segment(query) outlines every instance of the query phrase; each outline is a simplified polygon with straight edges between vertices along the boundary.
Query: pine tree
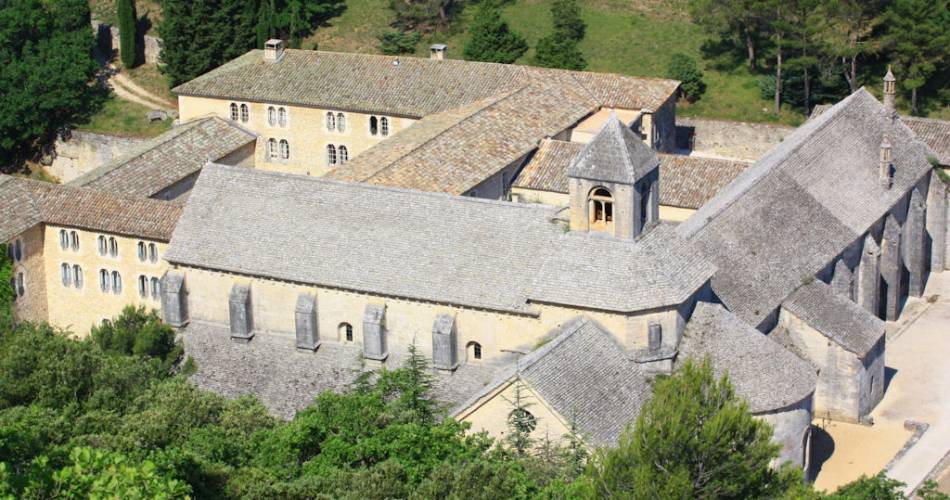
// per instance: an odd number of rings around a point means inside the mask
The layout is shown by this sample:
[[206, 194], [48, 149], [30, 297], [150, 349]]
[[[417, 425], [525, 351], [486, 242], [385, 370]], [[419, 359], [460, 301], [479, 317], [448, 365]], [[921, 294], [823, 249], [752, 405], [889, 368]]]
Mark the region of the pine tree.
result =
[[116, 4], [118, 24], [120, 39], [119, 50], [121, 63], [125, 68], [130, 69], [136, 65], [137, 59], [137, 28], [136, 30], [137, 16], [134, 0], [117, 0]]
[[271, 39], [274, 35], [274, 0], [262, 0], [257, 15], [256, 40], [258, 48], [263, 48], [267, 40]]
[[886, 40], [892, 60], [896, 63], [896, 70], [901, 75], [900, 82], [903, 87], [911, 92], [912, 112], [916, 114], [920, 112], [918, 98], [919, 91], [935, 77], [944, 79], [938, 87], [946, 87], [948, 74], [944, 66], [950, 62], [950, 15], [946, 2], [927, 0], [895, 0], [891, 5], [886, 15], [887, 31]]
[[519, 455], [524, 455], [533, 447], [535, 440], [531, 435], [537, 425], [536, 418], [527, 410], [534, 404], [529, 402], [524, 394], [525, 389], [522, 384], [519, 382], [514, 385], [514, 394], [512, 399], [505, 398], [512, 408], [507, 420], [509, 431], [506, 441], [511, 448]]
[[469, 29], [470, 38], [465, 44], [463, 51], [464, 58], [470, 60], [511, 64], [527, 51], [528, 45], [524, 38], [519, 34], [510, 30], [506, 22], [502, 20], [499, 8], [495, 0], [483, 0], [477, 11]]
[[584, 38], [586, 31], [586, 25], [581, 18], [579, 9], [576, 0], [555, 0], [552, 4], [551, 10], [553, 18], [554, 32], [562, 36], [565, 36], [579, 42]]
[[577, 70], [583, 70], [586, 66], [586, 61], [579, 47], [579, 43], [583, 38], [586, 31], [586, 26], [580, 16], [576, 0], [554, 0], [551, 9], [553, 20], [553, 32], [539, 41], [536, 50], [534, 61], [536, 65], [544, 67]]
[[415, 342], [409, 344], [409, 354], [404, 365], [406, 379], [402, 389], [401, 403], [408, 410], [411, 420], [421, 424], [428, 425], [434, 422], [435, 412], [435, 405], [431, 398], [434, 383], [433, 378], [429, 371], [430, 366], [427, 358], [419, 352]]

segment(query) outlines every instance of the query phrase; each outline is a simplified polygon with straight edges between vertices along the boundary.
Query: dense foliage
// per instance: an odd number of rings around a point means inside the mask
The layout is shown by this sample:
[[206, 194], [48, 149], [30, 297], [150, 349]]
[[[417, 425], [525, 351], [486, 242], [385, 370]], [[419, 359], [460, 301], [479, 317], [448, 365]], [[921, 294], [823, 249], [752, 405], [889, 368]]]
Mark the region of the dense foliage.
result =
[[137, 16], [134, 0], [117, 0], [116, 3], [118, 26], [120, 38], [119, 49], [120, 60], [125, 68], [133, 68], [137, 62]]
[[501, 63], [513, 63], [527, 51], [528, 46], [523, 36], [510, 30], [508, 24], [503, 20], [496, 0], [482, 0], [469, 27], [470, 36], [463, 49], [464, 58], [470, 60]]
[[340, 0], [162, 0], [163, 19], [158, 28], [163, 44], [161, 55], [164, 72], [173, 86], [192, 79], [256, 47], [261, 47], [268, 38], [280, 38], [288, 40], [291, 47], [295, 47], [318, 26], [344, 10], [345, 4]]
[[404, 31], [397, 29], [389, 29], [377, 35], [379, 42], [379, 48], [382, 53], [388, 55], [396, 55], [413, 53], [417, 44], [421, 38], [420, 34], [416, 32]]
[[8, 172], [21, 166], [23, 160], [33, 157], [42, 146], [50, 143], [59, 129], [81, 122], [98, 109], [105, 94], [96, 81], [97, 66], [92, 56], [95, 41], [90, 26], [90, 13], [86, 0], [0, 0], [0, 171]]
[[408, 31], [429, 32], [437, 28], [446, 28], [463, 7], [463, 0], [389, 0], [390, 7], [396, 16], [392, 26]]
[[784, 102], [801, 107], [808, 113], [814, 103], [838, 99], [869, 81], [877, 88], [887, 64], [894, 64], [901, 89], [909, 95], [911, 112], [920, 112], [920, 97], [928, 98], [933, 106], [950, 105], [950, 69], [950, 13], [946, 2], [927, 0], [690, 0], [690, 11], [694, 20], [714, 36], [703, 48], [705, 57], [715, 66], [733, 70], [742, 60], [751, 70], [772, 76], [763, 79], [762, 88], [774, 101], [776, 113]]
[[681, 92], [689, 102], [694, 102], [700, 98], [705, 91], [706, 85], [703, 79], [703, 73], [699, 68], [695, 60], [684, 54], [677, 53], [672, 55], [667, 71], [667, 77], [681, 82]]
[[553, 29], [551, 34], [539, 40], [535, 50], [534, 64], [544, 67], [578, 70], [584, 69], [587, 63], [578, 45], [586, 33], [586, 25], [580, 16], [580, 11], [576, 0], [553, 0], [551, 7], [553, 22]]

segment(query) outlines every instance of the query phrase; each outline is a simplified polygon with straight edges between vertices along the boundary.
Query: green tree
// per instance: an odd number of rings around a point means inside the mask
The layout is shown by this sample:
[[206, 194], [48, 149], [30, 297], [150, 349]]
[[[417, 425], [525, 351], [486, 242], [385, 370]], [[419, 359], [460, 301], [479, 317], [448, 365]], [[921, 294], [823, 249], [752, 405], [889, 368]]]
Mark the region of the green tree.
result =
[[378, 47], [383, 54], [390, 55], [398, 55], [402, 54], [413, 53], [417, 44], [420, 39], [419, 33], [399, 30], [397, 29], [390, 29], [382, 32], [377, 35], [379, 43]]
[[0, 244], [0, 332], [5, 331], [12, 328], [13, 320], [13, 304], [15, 299], [13, 283], [13, 263], [8, 253], [8, 247], [4, 244]]
[[98, 66], [91, 55], [95, 41], [89, 26], [89, 7], [85, 0], [20, 0], [0, 2], [0, 171], [10, 172], [22, 166], [22, 161], [34, 156], [41, 147], [50, 144], [58, 130], [81, 122], [98, 110], [105, 95], [104, 89], [96, 80]]
[[667, 70], [667, 77], [681, 82], [681, 90], [689, 102], [694, 102], [700, 98], [706, 89], [706, 85], [703, 79], [703, 73], [698, 67], [695, 60], [684, 54], [680, 53], [672, 54]]
[[500, 10], [495, 0], [483, 0], [478, 9], [469, 27], [469, 38], [463, 49], [464, 58], [470, 60], [511, 64], [526, 52], [528, 48], [527, 41], [518, 33], [510, 30], [508, 25], [501, 17]]
[[261, 0], [257, 15], [257, 22], [255, 27], [257, 40], [257, 47], [263, 49], [266, 41], [275, 37], [276, 33], [275, 9], [274, 0]]
[[544, 67], [577, 70], [583, 70], [586, 66], [586, 60], [579, 47], [579, 43], [584, 35], [586, 27], [579, 15], [579, 11], [575, 0], [557, 0], [552, 3], [551, 11], [553, 19], [553, 30], [551, 34], [539, 40], [535, 50], [534, 64]]
[[827, 3], [830, 21], [826, 32], [831, 54], [840, 60], [842, 73], [849, 86], [850, 92], [854, 92], [860, 87], [859, 76], [859, 60], [864, 56], [876, 53], [880, 48], [880, 41], [877, 29], [883, 20], [884, 5], [887, 0], [836, 0]]
[[92, 328], [90, 338], [106, 353], [154, 357], [170, 364], [176, 361], [182, 352], [182, 346], [175, 343], [175, 330], [161, 322], [156, 310], [146, 311], [144, 306], [135, 307], [130, 305], [125, 307], [119, 316]]
[[653, 398], [643, 406], [635, 424], [623, 433], [618, 448], [605, 450], [598, 458], [592, 474], [600, 496], [638, 498], [760, 498], [782, 492], [783, 475], [769, 467], [770, 462], [778, 456], [779, 446], [770, 442], [772, 431], [768, 424], [752, 417], [745, 402], [738, 400], [726, 376], [716, 380], [708, 359], [699, 364], [689, 361], [673, 376], [659, 379], [655, 382]]
[[440, 27], [447, 27], [462, 8], [462, 0], [389, 0], [390, 7], [396, 17], [393, 26], [405, 31], [428, 32]]
[[887, 33], [885, 37], [890, 57], [896, 64], [902, 87], [910, 91], [912, 112], [917, 115], [919, 111], [918, 92], [935, 77], [941, 79], [941, 88], [946, 86], [949, 72], [944, 67], [950, 62], [950, 13], [946, 2], [929, 0], [895, 0], [890, 6], [885, 16]]
[[507, 444], [518, 454], [523, 456], [532, 448], [535, 442], [532, 434], [537, 425], [536, 419], [528, 409], [534, 404], [526, 399], [524, 386], [520, 382], [515, 384], [512, 399], [506, 399], [512, 409], [508, 415], [507, 422], [509, 432], [506, 438]]
[[584, 38], [586, 31], [586, 23], [581, 19], [580, 10], [576, 0], [553, 0], [551, 8], [553, 19], [554, 32], [561, 36], [564, 36], [579, 42]]
[[692, 20], [713, 36], [712, 40], [704, 43], [703, 50], [706, 55], [714, 56], [726, 51], [732, 53], [742, 53], [750, 69], [756, 69], [762, 46], [766, 41], [762, 36], [768, 23], [767, 6], [769, 0], [690, 0], [688, 7]]
[[137, 17], [135, 4], [134, 0], [117, 0], [116, 3], [118, 26], [120, 38], [119, 49], [120, 59], [124, 67], [129, 69], [135, 67], [137, 60]]

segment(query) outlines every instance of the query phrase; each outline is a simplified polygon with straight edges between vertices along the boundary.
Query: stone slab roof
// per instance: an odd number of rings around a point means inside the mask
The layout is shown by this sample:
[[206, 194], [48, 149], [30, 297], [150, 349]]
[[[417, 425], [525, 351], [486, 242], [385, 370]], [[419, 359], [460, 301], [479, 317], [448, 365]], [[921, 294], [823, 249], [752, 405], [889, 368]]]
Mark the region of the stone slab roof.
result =
[[905, 116], [900, 118], [917, 136], [922, 141], [928, 145], [936, 154], [937, 158], [941, 165], [950, 166], [950, 121]]
[[280, 103], [420, 118], [427, 115], [461, 106], [521, 87], [531, 80], [563, 80], [564, 84], [582, 89], [606, 106], [633, 109], [649, 108], [655, 110], [674, 94], [680, 83], [671, 80], [629, 77], [617, 75], [542, 69], [520, 66], [457, 60], [435, 60], [419, 58], [287, 49], [279, 63], [265, 62], [262, 50], [254, 50], [174, 89], [178, 95]]
[[457, 415], [503, 385], [519, 379], [529, 386], [564, 418], [575, 422], [582, 435], [594, 445], [615, 445], [628, 423], [636, 418], [642, 405], [651, 396], [650, 387], [644, 375], [610, 333], [591, 320], [582, 317], [571, 321], [561, 328], [547, 344], [524, 356], [499, 373], [498, 378], [452, 412]]
[[[352, 384], [360, 374], [372, 370], [361, 361], [361, 345], [324, 340], [315, 352], [296, 350], [294, 336], [260, 332], [247, 344], [232, 342], [228, 326], [193, 321], [178, 334], [185, 347], [185, 354], [195, 360], [197, 369], [190, 379], [197, 386], [231, 398], [250, 394], [258, 397], [275, 415], [289, 419], [297, 412], [312, 404], [315, 397], [326, 391], [342, 392]], [[504, 357], [496, 363], [463, 364], [452, 373], [434, 372], [435, 383], [433, 397], [446, 408], [452, 408], [468, 398], [494, 379], [501, 366], [507, 366], [512, 358]], [[385, 364], [389, 368], [400, 368], [407, 354], [403, 352], [391, 352]]]
[[860, 358], [864, 358], [875, 346], [885, 333], [885, 325], [883, 321], [873, 316], [851, 300], [837, 293], [830, 286], [816, 279], [813, 283], [802, 286], [783, 303], [783, 307], [826, 337], [850, 352], [854, 353]]
[[[660, 201], [661, 205], [697, 209], [751, 165], [747, 162], [703, 157], [657, 153], [660, 164]], [[515, 180], [512, 187], [568, 194], [569, 186], [566, 171], [571, 161], [580, 151], [584, 145], [580, 143], [546, 139], [541, 144], [537, 151]]]
[[[675, 262], [684, 243], [665, 245], [659, 239], [671, 237], [672, 232], [656, 230], [656, 236], [637, 242], [604, 239], [585, 244], [586, 238], [565, 232], [554, 207], [467, 198], [209, 164], [201, 173], [164, 257], [172, 263], [388, 296], [534, 315], [529, 301], [581, 304], [619, 312], [659, 306], [664, 300], [691, 294], [688, 285], [704, 283], [715, 269], [696, 258]], [[563, 269], [572, 264], [591, 273], [582, 282]], [[597, 288], [609, 281], [611, 294], [595, 297], [590, 285], [594, 281]], [[681, 269], [681, 276], [669, 277], [669, 269]]]
[[387, 140], [378, 144], [326, 175], [334, 179], [453, 194], [462, 194], [534, 150], [542, 138], [552, 136], [568, 128], [597, 109], [597, 102], [583, 90], [561, 82], [563, 75], [558, 78], [535, 82], [512, 91], [448, 111], [428, 116]]
[[738, 318], [720, 305], [700, 302], [686, 326], [676, 362], [679, 367], [689, 357], [701, 362], [705, 355], [709, 357], [716, 376], [727, 374], [738, 395], [747, 401], [751, 412], [760, 413], [781, 409], [800, 402], [815, 391], [818, 376], [811, 365]]
[[612, 113], [602, 127], [589, 143], [585, 144], [571, 162], [567, 170], [568, 177], [572, 177], [629, 184], [634, 183], [657, 168], [659, 163], [655, 151], [649, 147]]
[[[690, 241], [693, 248], [710, 259], [720, 269], [712, 280], [713, 290], [729, 309], [751, 325], [758, 325], [790, 295], [863, 234], [932, 169], [927, 159], [929, 148], [915, 138], [913, 132], [897, 120], [892, 126], [880, 103], [863, 88], [854, 93], [817, 117], [808, 121], [720, 192], [676, 229], [679, 234]], [[889, 130], [896, 172], [893, 188], [882, 189], [878, 177], [879, 146], [884, 130]]]
[[3, 212], [14, 216], [5, 218], [0, 224], [0, 240], [6, 240], [39, 223], [45, 223], [164, 241], [169, 240], [181, 211], [180, 207], [164, 202], [18, 178], [3, 176], [0, 186], [0, 206], [4, 206]]
[[108, 164], [91, 171], [70, 182], [71, 185], [136, 196], [149, 197], [154, 195], [179, 181], [196, 173], [209, 161], [215, 161], [256, 140], [255, 135], [217, 117], [209, 117], [192, 121], [138, 145], [129, 153]]

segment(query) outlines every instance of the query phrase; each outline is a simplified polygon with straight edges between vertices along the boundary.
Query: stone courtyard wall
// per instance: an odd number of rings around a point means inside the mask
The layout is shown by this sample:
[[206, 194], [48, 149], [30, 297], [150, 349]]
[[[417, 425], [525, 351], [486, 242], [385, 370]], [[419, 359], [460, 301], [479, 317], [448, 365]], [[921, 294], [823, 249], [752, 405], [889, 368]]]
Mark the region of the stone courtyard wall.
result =
[[683, 117], [676, 117], [677, 149], [682, 152], [688, 152], [710, 156], [753, 161], [757, 160], [791, 133], [795, 128], [779, 125], [713, 120]]
[[71, 131], [58, 137], [54, 145], [54, 153], [52, 161], [47, 171], [65, 183], [70, 181], [94, 169], [106, 164], [128, 152], [144, 139], [123, 137], [80, 131]]
[[[92, 27], [96, 35], [98, 46], [107, 54], [117, 51], [119, 46], [119, 31], [117, 27], [95, 21], [92, 21]], [[139, 44], [140, 58], [147, 64], [154, 64], [158, 63], [161, 50], [161, 39], [147, 35], [142, 35], [139, 40]]]

